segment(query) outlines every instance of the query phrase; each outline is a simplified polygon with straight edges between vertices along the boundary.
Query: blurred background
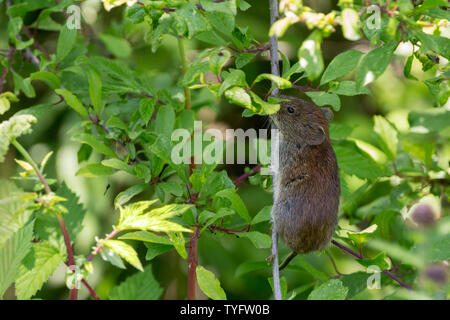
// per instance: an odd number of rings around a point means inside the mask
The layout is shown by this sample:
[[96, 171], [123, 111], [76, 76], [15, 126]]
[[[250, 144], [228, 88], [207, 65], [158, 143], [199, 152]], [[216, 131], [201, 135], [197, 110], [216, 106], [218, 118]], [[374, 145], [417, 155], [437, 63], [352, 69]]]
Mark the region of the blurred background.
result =
[[[111, 177], [90, 179], [76, 176], [78, 143], [70, 140], [70, 131], [78, 122], [77, 115], [63, 104], [58, 104], [35, 125], [33, 133], [19, 138], [35, 160], [39, 161], [51, 150], [56, 151], [47, 166], [47, 176], [63, 181], [76, 193], [87, 210], [83, 230], [75, 241], [75, 253], [88, 255], [97, 237], [101, 238], [111, 230], [111, 226], [117, 219], [118, 212], [113, 208], [113, 198], [121, 191], [136, 182], [130, 176], [118, 173]], [[176, 38], [165, 37], [158, 51], [154, 54], [143, 40], [145, 31], [124, 22], [124, 7], [116, 8], [109, 12], [105, 11], [100, 0], [88, 0], [81, 3], [84, 21], [81, 32], [91, 41], [83, 43], [90, 52], [123, 59], [141, 73], [151, 76], [154, 89], [169, 88], [174, 95], [180, 94], [174, 86], [182, 73]], [[352, 135], [369, 142], [375, 142], [372, 133], [372, 115], [381, 114], [394, 122], [399, 130], [408, 131], [407, 111], [433, 108], [433, 99], [424, 83], [404, 79], [403, 67], [410, 50], [400, 46], [388, 70], [370, 86], [373, 96], [342, 97], [342, 109], [335, 114], [334, 122], [355, 126]], [[270, 276], [269, 269], [248, 273], [242, 276], [235, 275], [240, 263], [251, 261], [262, 261], [270, 255], [269, 250], [257, 249], [247, 240], [238, 240], [235, 235], [218, 234], [213, 236], [206, 231], [199, 241], [199, 263], [217, 274], [229, 299], [268, 299], [273, 295], [266, 278]], [[225, 101], [217, 101], [205, 91], [196, 91], [193, 95], [194, 108], [200, 108], [197, 116], [211, 127], [226, 128], [264, 128], [267, 124], [267, 119], [258, 116], [247, 118], [241, 116], [242, 108], [229, 104]], [[163, 299], [185, 299], [187, 290], [187, 264], [174, 250], [161, 255], [152, 260], [154, 275], [164, 289]], [[238, 13], [237, 25], [249, 28], [256, 39], [262, 43], [268, 43], [269, 18], [268, 1], [246, 0], [253, 6], [244, 13]], [[116, 268], [97, 257], [94, 261], [95, 272], [90, 277], [90, 284], [94, 286], [100, 297], [107, 297], [109, 289], [137, 271], [131, 267], [126, 270]], [[353, 42], [345, 40], [339, 31], [324, 40], [322, 47], [325, 64], [342, 51], [352, 48], [365, 52], [370, 50], [368, 40]], [[239, 192], [253, 217], [264, 206], [272, 204], [272, 194], [247, 183], [239, 185]], [[280, 49], [293, 63], [297, 62], [297, 49], [310, 32], [303, 24], [297, 24], [290, 28], [280, 41]], [[42, 83], [35, 82], [36, 98], [30, 100], [23, 95], [0, 120], [6, 119], [19, 110], [33, 105], [58, 102], [58, 97]], [[61, 267], [35, 297], [45, 299], [58, 299], [67, 298], [68, 293], [64, 282], [65, 268]], [[250, 84], [259, 73], [270, 72], [268, 57], [263, 55], [243, 67]], [[283, 271], [291, 290], [312, 281], [312, 276], [300, 269]], [[330, 248], [340, 271], [344, 273], [360, 270], [361, 266], [334, 248]], [[47, 52], [55, 53], [58, 33], [50, 30], [39, 30], [36, 37]], [[17, 174], [14, 149], [10, 148], [5, 162], [0, 165], [0, 177], [9, 179]], [[327, 256], [314, 253], [305, 257], [317, 269], [333, 275], [334, 269]], [[0, 49], [8, 48], [6, 29], [7, 21], [4, 4], [0, 3]], [[303, 1], [316, 10], [326, 13], [335, 8], [337, 1], [323, 0]], [[108, 35], [127, 40], [121, 45], [122, 51], [106, 46], [101, 35]], [[197, 52], [205, 48], [204, 43], [194, 40], [186, 42], [189, 57], [194, 58]], [[245, 165], [224, 166], [233, 180], [244, 172]], [[416, 59], [411, 72], [419, 78], [431, 78], [434, 74], [424, 74]], [[137, 244], [136, 248], [144, 263], [146, 250], [144, 244]], [[63, 14], [52, 15], [54, 21], [61, 23], [65, 18]], [[281, 245], [280, 257], [288, 255], [288, 249]], [[257, 88], [262, 96], [269, 88], [262, 85]], [[86, 298], [90, 295], [82, 287], [80, 298]], [[24, 72], [28, 73], [35, 67], [24, 64]], [[296, 298], [305, 298], [310, 291], [306, 290]], [[369, 293], [363, 292], [359, 298], [369, 298]], [[5, 90], [12, 89], [11, 83], [6, 83]], [[199, 289], [198, 296], [206, 298]], [[112, 187], [105, 193], [108, 183]], [[298, 92], [287, 92], [294, 95]]]

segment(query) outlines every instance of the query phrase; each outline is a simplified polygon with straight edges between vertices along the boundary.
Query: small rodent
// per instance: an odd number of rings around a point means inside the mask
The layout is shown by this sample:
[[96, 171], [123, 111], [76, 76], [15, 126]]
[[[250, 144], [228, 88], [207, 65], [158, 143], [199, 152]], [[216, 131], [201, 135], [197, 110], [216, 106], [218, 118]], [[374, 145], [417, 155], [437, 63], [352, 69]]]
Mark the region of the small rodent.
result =
[[279, 235], [288, 247], [296, 253], [306, 253], [324, 248], [330, 241], [337, 225], [340, 190], [340, 184], [337, 160], [329, 136], [328, 122], [332, 117], [332, 111], [326, 108], [320, 108], [309, 102], [299, 99], [279, 94], [278, 98], [289, 100], [281, 102], [280, 110], [270, 117], [279, 131], [279, 163], [278, 170], [273, 174], [274, 202], [272, 218]]

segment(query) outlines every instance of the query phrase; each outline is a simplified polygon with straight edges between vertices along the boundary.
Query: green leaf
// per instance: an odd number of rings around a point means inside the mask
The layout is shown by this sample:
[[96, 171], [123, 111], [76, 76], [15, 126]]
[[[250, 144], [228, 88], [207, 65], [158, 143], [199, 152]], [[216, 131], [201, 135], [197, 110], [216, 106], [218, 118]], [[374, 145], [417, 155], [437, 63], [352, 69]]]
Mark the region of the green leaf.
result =
[[194, 4], [190, 3], [186, 3], [174, 12], [171, 15], [176, 16], [180, 29], [178, 32], [181, 36], [180, 31], [186, 27], [187, 29], [187, 38], [190, 39], [196, 35], [200, 33], [211, 29], [210, 25], [206, 19], [202, 14], [195, 6]]
[[12, 71], [14, 84], [16, 90], [20, 90], [29, 98], [34, 98], [36, 95], [35, 91], [31, 83], [31, 82], [30, 78], [25, 79], [17, 73], [14, 71]]
[[256, 231], [251, 231], [253, 232], [249, 232], [239, 233], [239, 237], [244, 237], [250, 239], [256, 248], [270, 248], [272, 243], [271, 238], [271, 237], [266, 234], [261, 233]]
[[2, 299], [3, 295], [6, 290], [15, 280], [18, 273], [19, 267], [23, 259], [25, 258], [32, 246], [33, 228], [34, 223], [30, 222], [19, 229], [9, 237], [9, 239], [0, 244], [0, 299]]
[[33, 204], [30, 200], [34, 199], [29, 194], [25, 193], [12, 182], [4, 179], [0, 179], [0, 221], [2, 222], [0, 225], [0, 248], [18, 230], [23, 227], [28, 220], [32, 213], [32, 211], [27, 208]]
[[147, 125], [151, 118], [153, 114], [155, 105], [155, 99], [144, 98], [140, 100], [139, 107], [139, 112], [145, 124]]
[[371, 94], [370, 90], [366, 87], [362, 87], [358, 89], [356, 83], [353, 81], [341, 81], [343, 82], [339, 82], [336, 86], [332, 86], [328, 91], [330, 93], [339, 94], [337, 95], [351, 96], [360, 95], [364, 94], [371, 95]]
[[79, 203], [79, 197], [73, 191], [68, 188], [65, 182], [63, 182], [56, 192], [57, 195], [66, 199], [65, 201], [60, 204], [67, 209], [67, 213], [64, 216], [64, 220], [70, 237], [74, 242], [77, 235], [81, 232], [83, 225], [83, 220], [85, 216], [86, 212], [82, 204]]
[[98, 163], [91, 163], [93, 164], [88, 164], [80, 168], [75, 174], [75, 176], [82, 176], [91, 178], [95, 178], [101, 176], [105, 176], [112, 175], [114, 172], [111, 168]]
[[174, 109], [170, 106], [169, 106], [164, 105], [159, 107], [159, 109], [157, 113], [155, 124], [155, 131], [161, 134], [170, 139], [175, 123], [175, 114]]
[[328, 281], [328, 275], [323, 272], [317, 269], [302, 255], [297, 255], [295, 258], [287, 268], [292, 269], [292, 268], [297, 269], [299, 268], [305, 271], [311, 275], [315, 278], [320, 280], [320, 281], [324, 282]]
[[234, 28], [235, 24], [235, 18], [231, 11], [210, 11], [206, 10], [205, 15], [209, 22], [219, 31], [227, 35], [230, 35]]
[[267, 221], [269, 221], [271, 217], [271, 214], [272, 206], [266, 206], [258, 212], [254, 217], [251, 222], [251, 225], [255, 225], [255, 224]]
[[183, 259], [187, 259], [187, 253], [185, 245], [185, 240], [182, 233], [180, 232], [169, 232], [168, 235], [170, 241], [175, 248], [178, 253]]
[[386, 260], [386, 255], [383, 251], [376, 256], [376, 257], [369, 259], [370, 258], [360, 259], [356, 259], [356, 261], [367, 268], [374, 265], [378, 266], [381, 270], [385, 270], [389, 269], [390, 265], [389, 264]]
[[246, 261], [238, 266], [236, 270], [235, 275], [236, 277], [240, 277], [250, 272], [261, 270], [271, 267], [267, 261], [262, 261], [252, 262]]
[[346, 173], [350, 175], [355, 175], [360, 178], [374, 178], [388, 175], [370, 156], [360, 151], [357, 147], [354, 142], [346, 141], [341, 141], [343, 142], [335, 143], [333, 146], [337, 156], [339, 168]]
[[73, 140], [90, 145], [96, 152], [115, 158], [116, 158], [116, 156], [114, 152], [106, 145], [99, 140], [94, 136], [92, 134], [82, 133], [83, 134], [74, 135]]
[[59, 61], [63, 61], [72, 50], [74, 46], [76, 41], [77, 31], [74, 27], [74, 29], [70, 29], [68, 28], [68, 24], [64, 24], [61, 30], [58, 38], [56, 54], [56, 60]]
[[129, 165], [123, 161], [116, 158], [112, 158], [110, 159], [106, 159], [101, 162], [102, 165], [126, 172], [132, 175], [135, 175], [135, 171], [132, 166]]
[[146, 242], [162, 244], [171, 245], [172, 243], [167, 236], [163, 236], [155, 234], [155, 233], [144, 231], [135, 231], [137, 232], [132, 232], [126, 233], [126, 234], [119, 237], [119, 239], [123, 239], [136, 240]]
[[162, 254], [169, 251], [173, 250], [174, 247], [172, 245], [168, 245], [155, 243], [144, 243], [147, 248], [147, 251], [145, 259], [149, 261]]
[[216, 193], [215, 197], [218, 198], [224, 198], [229, 200], [238, 215], [247, 222], [251, 222], [251, 218], [244, 203], [237, 193], [232, 189], [225, 189]]
[[108, 51], [115, 56], [123, 59], [129, 57], [132, 52], [132, 48], [128, 41], [125, 38], [121, 37], [117, 37], [112, 35], [106, 34], [103, 33], [98, 36], [101, 41], [105, 46]]
[[439, 132], [444, 129], [450, 127], [450, 110], [446, 110], [445, 108], [436, 108], [432, 109], [417, 111], [413, 111], [409, 112], [408, 117], [408, 121], [411, 128], [419, 128], [428, 132]]
[[180, 215], [192, 207], [192, 205], [178, 204], [172, 204], [164, 205], [152, 208], [149, 212], [145, 211], [158, 200], [153, 200], [151, 201], [143, 201], [132, 204], [120, 209], [119, 223], [118, 224], [117, 229], [122, 230], [131, 230], [135, 229], [140, 230], [145, 230], [159, 232], [189, 232], [191, 231], [176, 223], [166, 220], [175, 216]]
[[92, 104], [97, 115], [100, 116], [102, 112], [102, 80], [100, 74], [93, 66], [89, 66], [87, 70], [87, 73], [89, 85], [89, 92]]
[[344, 300], [347, 296], [348, 288], [343, 285], [342, 281], [337, 279], [333, 279], [328, 281], [329, 282], [324, 283], [312, 291], [308, 297], [308, 300]]
[[340, 78], [354, 70], [356, 66], [360, 60], [363, 54], [362, 52], [355, 50], [348, 50], [336, 56], [330, 63], [322, 76], [320, 83], [321, 86], [333, 80]]
[[424, 265], [424, 260], [420, 256], [413, 252], [397, 244], [393, 243], [377, 238], [374, 238], [368, 241], [369, 246], [374, 249], [386, 252], [390, 257], [397, 259], [403, 263], [401, 264], [407, 264], [415, 266], [421, 269]]
[[388, 156], [390, 160], [394, 161], [396, 157], [397, 153], [398, 139], [396, 130], [384, 117], [380, 116], [374, 116], [374, 130], [377, 136], [379, 144], [382, 149]]
[[55, 271], [59, 265], [65, 261], [66, 255], [62, 250], [62, 248], [57, 247], [48, 241], [47, 241], [34, 244], [32, 250], [25, 260], [26, 262], [20, 266], [20, 274], [15, 283], [16, 295], [19, 300], [28, 300], [37, 292]]
[[135, 196], [143, 192], [149, 186], [146, 184], [137, 184], [139, 185], [134, 185], [121, 192], [116, 196], [114, 200], [114, 204], [115, 208], [121, 207], [123, 205], [133, 198]]
[[141, 271], [145, 271], [144, 270], [136, 252], [133, 247], [122, 241], [118, 240], [107, 240], [104, 245], [124, 259], [136, 268]]
[[320, 30], [314, 30], [302, 44], [298, 52], [299, 61], [300, 65], [305, 71], [309, 79], [313, 80], [319, 77], [323, 70], [324, 65], [321, 48], [322, 35]]
[[220, 87], [219, 92], [219, 96], [221, 96], [226, 90], [235, 86], [248, 88], [248, 85], [245, 78], [245, 73], [241, 70], [233, 69], [229, 69], [229, 71], [223, 71], [222, 74], [223, 81]]
[[280, 89], [286, 89], [291, 88], [292, 85], [290, 81], [282, 78], [278, 76], [273, 75], [273, 74], [264, 73], [259, 75], [258, 75], [254, 81], [254, 83], [256, 83], [266, 79], [271, 81], [276, 84], [276, 86]]
[[340, 111], [341, 103], [339, 98], [336, 94], [332, 93], [322, 92], [323, 91], [319, 92], [306, 92], [306, 95], [310, 97], [314, 103], [318, 106], [322, 106], [329, 105], [336, 111]]
[[349, 288], [348, 289], [347, 299], [351, 299], [353, 297], [366, 289], [367, 289], [367, 280], [369, 277], [371, 275], [365, 272], [356, 272], [342, 277], [340, 279], [345, 287]]
[[39, 71], [35, 72], [30, 75], [30, 79], [31, 81], [39, 79], [40, 80], [44, 81], [50, 88], [55, 89], [59, 88], [61, 84], [59, 78], [54, 74], [50, 72], [46, 71]]
[[360, 30], [361, 28], [361, 23], [359, 17], [359, 15], [357, 11], [351, 8], [344, 8], [341, 13], [341, 20], [340, 22], [342, 26], [343, 32], [344, 37], [349, 40], [354, 41], [359, 40], [362, 35]]
[[69, 91], [65, 89], [56, 89], [55, 92], [56, 94], [61, 95], [69, 106], [82, 116], [84, 117], [88, 117], [88, 113], [87, 111], [75, 95], [74, 95]]
[[231, 53], [227, 50], [223, 50], [217, 49], [219, 50], [214, 50], [210, 57], [209, 61], [209, 65], [212, 72], [217, 75], [221, 72], [222, 68], [231, 56]]
[[377, 48], [376, 48], [365, 55], [362, 59], [356, 71], [356, 79], [357, 87], [359, 88], [368, 84], [372, 82], [382, 75], [388, 66], [392, 56], [397, 46], [397, 42], [389, 42]]
[[220, 284], [219, 280], [215, 278], [215, 275], [210, 271], [201, 266], [197, 266], [196, 271], [197, 278], [198, 284], [201, 290], [210, 298], [214, 300], [226, 300], [226, 295]]
[[118, 255], [110, 249], [103, 247], [101, 251], [100, 250], [100, 254], [103, 260], [110, 263], [114, 266], [121, 269], [126, 269], [126, 267], [119, 255]]
[[152, 271], [152, 265], [150, 264], [145, 267], [144, 272], [140, 272], [133, 275], [129, 277], [124, 281], [110, 291], [109, 296], [111, 300], [158, 300], [164, 291], [154, 277]]
[[231, 103], [242, 106], [247, 108], [251, 108], [251, 98], [245, 89], [244, 89], [240, 87], [233, 87], [233, 88], [226, 90], [224, 93], [225, 98]]
[[262, 99], [257, 95], [251, 91], [250, 90], [250, 94], [251, 96], [253, 101], [260, 106], [262, 110], [258, 110], [258, 114], [264, 115], [268, 115], [273, 114], [279, 111], [280, 107], [280, 104], [279, 104], [277, 99], [272, 97], [269, 98], [267, 102]]

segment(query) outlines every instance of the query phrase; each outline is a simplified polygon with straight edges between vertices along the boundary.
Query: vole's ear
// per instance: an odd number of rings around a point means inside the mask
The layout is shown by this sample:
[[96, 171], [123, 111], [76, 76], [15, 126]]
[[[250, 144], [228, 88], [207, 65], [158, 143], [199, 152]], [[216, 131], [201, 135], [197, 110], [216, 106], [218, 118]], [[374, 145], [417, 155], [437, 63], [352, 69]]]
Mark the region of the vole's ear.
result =
[[310, 138], [308, 142], [309, 145], [320, 145], [325, 139], [326, 134], [325, 133], [324, 129], [320, 126], [316, 126], [314, 130], [311, 132], [311, 136], [308, 138]]
[[320, 108], [323, 114], [324, 114], [328, 121], [330, 121], [333, 119], [333, 115], [334, 116], [332, 111], [328, 108]]

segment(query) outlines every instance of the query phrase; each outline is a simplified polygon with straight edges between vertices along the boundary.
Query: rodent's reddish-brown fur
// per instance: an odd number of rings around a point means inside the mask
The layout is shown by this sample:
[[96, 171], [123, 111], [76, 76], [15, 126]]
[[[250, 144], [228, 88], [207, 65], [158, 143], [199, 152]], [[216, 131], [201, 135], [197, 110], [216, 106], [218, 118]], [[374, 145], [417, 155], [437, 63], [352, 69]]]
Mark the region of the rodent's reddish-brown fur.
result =
[[[279, 98], [290, 100], [281, 102], [280, 111], [270, 117], [280, 132], [279, 149], [279, 166], [278, 171], [274, 173], [274, 204], [272, 214], [272, 218], [279, 234], [287, 246], [297, 253], [304, 253], [324, 248], [330, 241], [337, 226], [340, 188], [337, 160], [329, 138], [327, 115], [331, 115], [331, 111], [319, 108], [313, 104], [303, 100], [286, 96], [279, 96]], [[294, 113], [288, 113], [287, 107], [294, 107]]]

